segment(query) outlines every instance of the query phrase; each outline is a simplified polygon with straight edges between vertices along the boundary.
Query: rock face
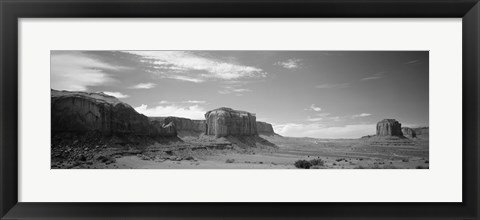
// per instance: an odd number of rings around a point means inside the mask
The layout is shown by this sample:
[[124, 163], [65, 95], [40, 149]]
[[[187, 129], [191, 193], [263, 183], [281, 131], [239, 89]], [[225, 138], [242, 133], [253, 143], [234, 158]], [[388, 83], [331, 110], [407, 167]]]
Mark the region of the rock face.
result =
[[155, 123], [151, 123], [146, 116], [140, 114], [127, 104], [120, 101], [116, 98], [102, 93], [72, 92], [51, 90], [51, 119], [52, 133], [69, 132], [83, 133], [91, 131], [100, 131], [104, 136], [119, 135], [137, 135], [160, 136], [176, 136], [176, 132], [174, 126]]
[[407, 127], [402, 127], [402, 132], [404, 136], [411, 138], [416, 138], [416, 133], [414, 129]]
[[172, 124], [175, 128], [178, 134], [181, 134], [186, 135], [188, 134], [193, 135], [197, 135], [205, 133], [205, 126], [206, 128], [205, 120], [192, 120], [187, 118], [175, 117], [150, 117], [149, 119], [152, 121], [158, 121], [163, 123], [164, 124]]
[[377, 127], [376, 134], [378, 136], [403, 136], [402, 130], [401, 127], [401, 123], [400, 123], [394, 119], [385, 119], [377, 123]]
[[275, 134], [273, 128], [271, 124], [264, 122], [256, 121], [257, 131], [259, 134], [266, 135], [270, 136]]
[[418, 135], [429, 135], [429, 127], [419, 127], [417, 128], [413, 128], [413, 129], [416, 133]]
[[245, 136], [258, 135], [257, 129], [256, 118], [255, 114], [243, 111], [239, 111], [224, 107], [210, 111], [205, 114], [206, 122], [206, 128], [205, 135], [214, 135], [217, 137], [223, 137], [231, 135], [234, 136]]

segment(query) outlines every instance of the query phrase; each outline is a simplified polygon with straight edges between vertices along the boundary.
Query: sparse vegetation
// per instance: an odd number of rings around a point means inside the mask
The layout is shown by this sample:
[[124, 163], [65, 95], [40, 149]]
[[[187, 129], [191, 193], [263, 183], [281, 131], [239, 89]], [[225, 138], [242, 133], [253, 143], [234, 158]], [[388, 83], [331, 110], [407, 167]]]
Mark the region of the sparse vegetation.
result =
[[224, 162], [229, 163], [233, 163], [236, 161], [233, 159], [228, 159]]
[[317, 159], [313, 159], [308, 161], [306, 160], [299, 160], [294, 163], [295, 167], [305, 169], [310, 169], [310, 168], [314, 169], [318, 169], [324, 166], [325, 162], [321, 159], [319, 158]]
[[313, 159], [308, 162], [310, 162], [312, 166], [324, 166], [324, 161], [321, 159]]
[[303, 169], [310, 169], [310, 168], [312, 165], [309, 161], [305, 160], [299, 160], [294, 163], [295, 167]]

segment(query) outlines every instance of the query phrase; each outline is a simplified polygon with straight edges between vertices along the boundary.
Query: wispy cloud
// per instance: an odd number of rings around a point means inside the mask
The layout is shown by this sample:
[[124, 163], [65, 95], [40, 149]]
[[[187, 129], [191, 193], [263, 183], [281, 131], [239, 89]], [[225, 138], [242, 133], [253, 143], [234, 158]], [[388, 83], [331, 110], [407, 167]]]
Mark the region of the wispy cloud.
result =
[[124, 94], [120, 92], [112, 92], [108, 91], [104, 91], [102, 92], [108, 95], [113, 96], [117, 98], [127, 98], [130, 96], [125, 94]]
[[140, 83], [138, 84], [130, 87], [128, 88], [135, 89], [150, 89], [155, 87], [157, 85], [153, 83]]
[[356, 118], [365, 117], [371, 116], [371, 114], [369, 113], [360, 113], [362, 114], [357, 114], [352, 116], [352, 118]]
[[308, 118], [307, 121], [314, 122], [316, 122], [324, 120], [324, 118], [322, 117], [318, 117], [314, 118]]
[[197, 105], [193, 105], [185, 107], [180, 106], [176, 105], [160, 105], [150, 108], [149, 109], [148, 105], [142, 104], [141, 106], [135, 107], [136, 111], [147, 116], [154, 117], [161, 117], [172, 116], [188, 118], [193, 119], [205, 119], [204, 115], [206, 111], [205, 109]]
[[227, 94], [233, 94], [237, 96], [241, 96], [246, 92], [251, 92], [252, 90], [247, 88], [243, 88], [242, 85], [234, 84], [230, 84], [232, 85], [223, 85], [219, 91], [217, 92], [220, 94], [226, 95]]
[[53, 51], [51, 54], [51, 86], [53, 89], [79, 91], [86, 91], [88, 86], [97, 86], [111, 83], [115, 81], [106, 71], [116, 71], [122, 69], [122, 67], [114, 66], [89, 56], [81, 52], [59, 52]]
[[185, 76], [169, 75], [165, 75], [164, 77], [166, 78], [175, 79], [177, 80], [190, 82], [197, 83], [201, 83], [206, 81], [203, 79], [191, 77]]
[[285, 61], [280, 61], [276, 63], [275, 64], [287, 69], [295, 69], [300, 67], [301, 65], [301, 60], [299, 59], [289, 59]]
[[323, 84], [315, 86], [315, 88], [324, 89], [332, 89], [341, 88], [345, 88], [350, 86], [350, 83], [341, 83], [337, 84]]
[[311, 104], [309, 108], [305, 109], [306, 110], [312, 110], [318, 112], [322, 110], [321, 108], [316, 106], [315, 104]]
[[363, 81], [376, 80], [384, 78], [384, 72], [377, 72], [379, 73], [371, 74], [370, 76], [360, 79]]
[[421, 62], [417, 59], [413, 60], [403, 63], [406, 64], [408, 65], [409, 64], [415, 64]]
[[153, 68], [152, 72], [156, 73], [162, 77], [197, 83], [204, 82], [208, 80], [229, 80], [242, 79], [256, 77], [264, 77], [268, 74], [260, 68], [235, 63], [212, 58], [205, 55], [187, 51], [123, 51], [125, 52], [139, 56], [142, 62], [151, 64]]

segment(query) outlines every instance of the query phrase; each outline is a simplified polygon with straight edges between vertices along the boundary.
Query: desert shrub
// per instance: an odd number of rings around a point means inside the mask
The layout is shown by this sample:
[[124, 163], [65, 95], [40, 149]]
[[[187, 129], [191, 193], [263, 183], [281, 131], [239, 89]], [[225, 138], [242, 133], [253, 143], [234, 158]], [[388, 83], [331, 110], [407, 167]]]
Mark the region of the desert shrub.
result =
[[295, 167], [305, 169], [310, 169], [310, 168], [312, 165], [309, 161], [303, 160], [298, 160], [294, 163]]
[[427, 160], [424, 162], [427, 164], [430, 162]]
[[334, 163], [331, 165], [335, 166], [338, 164]]
[[361, 166], [354, 167], [354, 169], [366, 169], [368, 168], [363, 166], [359, 165]]
[[415, 167], [417, 168], [415, 169], [428, 169], [428, 168], [420, 165]]
[[313, 159], [309, 161], [312, 166], [324, 166], [324, 161], [321, 159]]
[[229, 163], [234, 163], [235, 160], [233, 159], [228, 159], [224, 162]]
[[402, 159], [402, 162], [409, 162], [409, 160], [407, 159]]

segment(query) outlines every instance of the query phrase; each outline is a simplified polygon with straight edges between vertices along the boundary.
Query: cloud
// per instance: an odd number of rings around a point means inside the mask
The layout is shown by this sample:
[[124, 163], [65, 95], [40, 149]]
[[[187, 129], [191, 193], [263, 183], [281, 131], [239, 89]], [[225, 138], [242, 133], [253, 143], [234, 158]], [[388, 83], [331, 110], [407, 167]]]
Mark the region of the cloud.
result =
[[275, 65], [278, 65], [284, 68], [289, 69], [295, 69], [300, 67], [301, 65], [301, 60], [299, 59], [288, 59], [288, 60], [280, 62], [275, 63]]
[[176, 105], [164, 105], [166, 106], [160, 105], [155, 107], [149, 108], [148, 105], [142, 104], [141, 106], [133, 108], [138, 112], [147, 116], [154, 117], [162, 117], [171, 116], [182, 117], [192, 119], [205, 119], [205, 116], [206, 110], [201, 107], [197, 105], [193, 105], [185, 107], [183, 107]]
[[417, 58], [416, 60], [412, 60], [404, 63], [405, 64], [414, 64], [419, 62], [419, 61]]
[[318, 112], [322, 110], [320, 107], [315, 106], [315, 104], [313, 104], [308, 108], [304, 110], [312, 110]]
[[160, 104], [205, 104], [206, 102], [207, 101], [197, 100], [193, 100], [183, 101], [179, 101], [173, 102], [175, 101], [169, 101], [163, 100], [158, 103]]
[[168, 75], [164, 77], [166, 78], [174, 79], [178, 80], [190, 82], [196, 83], [200, 83], [205, 82], [205, 80], [197, 78], [195, 78], [184, 76], [178, 76], [174, 75], [168, 76]]
[[289, 123], [285, 124], [277, 124], [273, 125], [275, 132], [283, 136], [298, 137], [328, 138], [359, 138], [366, 135], [370, 135], [375, 133], [376, 124], [356, 124], [340, 126], [326, 126], [322, 124], [316, 123], [307, 123], [303, 124], [299, 123]]
[[351, 85], [349, 84], [351, 83], [341, 83], [339, 84], [323, 84], [315, 86], [315, 88], [324, 89], [330, 89], [341, 88], [345, 88]]
[[237, 96], [241, 96], [246, 92], [251, 92], [252, 90], [245, 88], [240, 87], [243, 85], [224, 85], [221, 90], [218, 91], [219, 94], [233, 94]]
[[108, 95], [113, 96], [117, 98], [126, 98], [130, 96], [128, 95], [123, 94], [120, 92], [116, 92], [104, 91], [102, 92]]
[[211, 58], [197, 53], [186, 51], [122, 51], [124, 52], [139, 56], [141, 62], [152, 64], [152, 71], [162, 77], [197, 83], [204, 82], [208, 80], [230, 80], [250, 78], [260, 77], [264, 77], [268, 74], [261, 69], [253, 66], [243, 65]]
[[153, 83], [140, 83], [138, 84], [130, 87], [128, 88], [135, 89], [150, 89], [155, 87], [157, 85]]
[[51, 85], [52, 89], [78, 91], [86, 91], [88, 86], [97, 86], [111, 83], [115, 81], [110, 75], [105, 72], [105, 70], [116, 71], [122, 69], [122, 67], [113, 66], [109, 64], [87, 56], [87, 55], [80, 52], [59, 52], [53, 51], [51, 54]]
[[319, 117], [315, 118], [308, 118], [307, 121], [314, 122], [316, 122], [324, 120], [324, 118], [322, 117]]
[[375, 80], [379, 79], [384, 78], [384, 72], [379, 72], [374, 74], [373, 74], [367, 77], [360, 79], [363, 81]]
[[203, 104], [207, 102], [205, 101], [193, 100], [190, 100], [186, 101], [187, 103], [196, 104]]
[[307, 118], [307, 121], [313, 122], [324, 121], [329, 121], [333, 118], [331, 117], [325, 117], [331, 114], [329, 113], [319, 113], [321, 114], [316, 114], [316, 117], [311, 117]]
[[368, 113], [360, 113], [362, 114], [353, 115], [352, 118], [367, 117], [372, 115]]

